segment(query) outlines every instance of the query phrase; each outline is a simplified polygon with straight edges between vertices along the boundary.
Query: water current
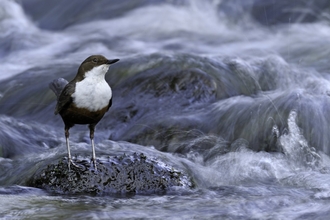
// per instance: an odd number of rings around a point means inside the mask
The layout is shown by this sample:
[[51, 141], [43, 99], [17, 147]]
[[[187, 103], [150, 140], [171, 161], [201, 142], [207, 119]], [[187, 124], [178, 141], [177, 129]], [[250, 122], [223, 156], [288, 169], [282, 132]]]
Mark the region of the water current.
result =
[[[330, 4], [326, 1], [303, 1], [239, 0], [136, 0], [132, 1], [48, 0], [0, 0], [0, 218], [5, 219], [330, 219], [330, 88]], [[96, 128], [95, 140], [97, 157], [102, 158], [112, 155], [142, 153], [185, 172], [191, 177], [195, 185], [192, 189], [172, 188], [162, 194], [108, 195], [63, 195], [28, 186], [26, 181], [44, 164], [66, 156], [63, 122], [60, 117], [53, 114], [57, 99], [48, 86], [49, 81], [61, 77], [70, 80], [74, 77], [81, 62], [91, 54], [101, 54], [110, 59], [120, 58], [119, 62], [111, 66], [106, 78], [113, 91], [113, 105]], [[91, 155], [88, 126], [75, 126], [71, 131], [70, 139], [74, 156]]]

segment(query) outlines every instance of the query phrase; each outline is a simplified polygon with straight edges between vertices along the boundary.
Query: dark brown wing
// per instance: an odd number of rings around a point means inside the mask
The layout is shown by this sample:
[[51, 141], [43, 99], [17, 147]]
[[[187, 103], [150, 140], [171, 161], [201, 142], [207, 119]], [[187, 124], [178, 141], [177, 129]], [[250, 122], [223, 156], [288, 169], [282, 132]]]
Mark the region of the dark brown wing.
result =
[[109, 102], [107, 110], [109, 110], [109, 109], [112, 105], [112, 96]]
[[58, 101], [55, 110], [55, 115], [62, 111], [65, 108], [69, 106], [72, 102], [72, 95], [75, 91], [75, 85], [74, 83], [70, 83], [65, 86], [58, 99]]

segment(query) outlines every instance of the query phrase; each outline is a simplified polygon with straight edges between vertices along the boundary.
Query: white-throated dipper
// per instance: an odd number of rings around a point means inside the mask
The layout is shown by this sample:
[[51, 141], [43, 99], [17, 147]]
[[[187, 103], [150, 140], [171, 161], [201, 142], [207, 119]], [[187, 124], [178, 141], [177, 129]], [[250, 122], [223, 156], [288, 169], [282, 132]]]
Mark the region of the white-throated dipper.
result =
[[68, 153], [68, 166], [70, 170], [70, 164], [76, 166], [73, 162], [71, 157], [69, 141], [69, 129], [76, 124], [89, 124], [90, 137], [92, 148], [92, 161], [96, 170], [96, 161], [94, 141], [94, 132], [96, 124], [99, 122], [112, 105], [112, 91], [105, 79], [105, 75], [108, 70], [110, 65], [119, 61], [119, 59], [108, 60], [103, 55], [92, 55], [82, 62], [74, 79], [69, 82], [61, 78], [56, 80], [49, 84], [50, 87], [57, 96], [57, 104], [54, 113], [61, 116], [65, 125], [65, 134]]

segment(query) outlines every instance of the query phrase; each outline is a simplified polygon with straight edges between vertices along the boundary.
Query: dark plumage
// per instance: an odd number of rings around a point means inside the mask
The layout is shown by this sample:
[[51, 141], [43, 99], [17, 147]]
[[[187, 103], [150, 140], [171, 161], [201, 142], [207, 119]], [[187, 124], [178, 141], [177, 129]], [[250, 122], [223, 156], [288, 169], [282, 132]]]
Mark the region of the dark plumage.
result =
[[96, 124], [99, 122], [112, 105], [112, 92], [110, 87], [105, 80], [105, 75], [107, 72], [110, 65], [120, 60], [119, 59], [109, 60], [100, 55], [94, 55], [89, 57], [81, 64], [75, 77], [72, 81], [68, 82], [61, 78], [53, 81], [49, 86], [57, 96], [57, 103], [54, 114], [60, 114], [65, 125], [65, 131], [66, 143], [68, 150], [68, 163], [70, 169], [70, 163], [76, 165], [72, 162], [69, 142], [69, 129], [76, 124], [88, 124], [89, 126], [93, 154], [92, 159], [96, 170], [96, 163], [94, 141], [94, 133]]

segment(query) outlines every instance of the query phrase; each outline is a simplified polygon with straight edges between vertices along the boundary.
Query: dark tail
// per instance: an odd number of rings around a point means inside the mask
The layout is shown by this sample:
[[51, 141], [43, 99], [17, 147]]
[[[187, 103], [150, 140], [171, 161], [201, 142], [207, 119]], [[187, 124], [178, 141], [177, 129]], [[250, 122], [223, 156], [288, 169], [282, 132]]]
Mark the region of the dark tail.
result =
[[49, 82], [49, 88], [54, 92], [57, 97], [57, 99], [58, 99], [61, 93], [64, 88], [68, 83], [68, 81], [62, 78], [58, 78], [60, 79], [53, 80], [50, 84]]

